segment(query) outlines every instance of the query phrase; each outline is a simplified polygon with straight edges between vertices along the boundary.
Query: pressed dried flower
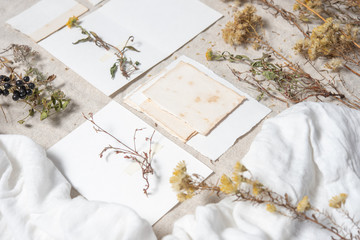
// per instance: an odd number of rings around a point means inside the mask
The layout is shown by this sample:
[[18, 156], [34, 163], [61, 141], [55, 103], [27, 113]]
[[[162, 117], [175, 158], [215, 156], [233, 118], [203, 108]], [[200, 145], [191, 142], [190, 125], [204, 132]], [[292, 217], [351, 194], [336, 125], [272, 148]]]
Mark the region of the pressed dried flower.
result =
[[342, 193], [333, 197], [329, 200], [329, 206], [333, 208], [339, 208], [343, 205], [345, 204], [346, 200], [348, 195], [344, 193]]
[[239, 162], [236, 162], [235, 166], [234, 167], [234, 172], [239, 173], [241, 173], [247, 171], [247, 168]]
[[188, 175], [186, 173], [187, 169], [184, 161], [182, 161], [178, 163], [173, 172], [173, 174], [171, 178], [170, 179], [170, 183], [172, 184], [172, 188], [176, 191], [178, 192], [178, 191], [182, 190], [184, 184], [183, 183], [184, 178]]
[[255, 15], [256, 9], [253, 5], [246, 5], [242, 11], [237, 11], [234, 15], [234, 20], [227, 23], [224, 29], [222, 29], [222, 36], [225, 42], [232, 45], [238, 45], [250, 42], [256, 37], [256, 32], [255, 32], [258, 27], [262, 26], [262, 17]]
[[209, 61], [213, 60], [213, 52], [211, 48], [208, 48], [205, 55], [207, 60]]
[[338, 51], [345, 48], [343, 47], [349, 46], [349, 49], [353, 41], [357, 38], [358, 32], [358, 28], [348, 25], [346, 26], [345, 33], [341, 30], [340, 25], [334, 22], [332, 18], [328, 18], [324, 24], [320, 25], [313, 29], [310, 39], [301, 40], [296, 43], [294, 47], [295, 51], [303, 54], [309, 56], [310, 60], [314, 60], [321, 56], [325, 56], [330, 57], [339, 55]]
[[266, 210], [272, 213], [276, 212], [277, 209], [276, 208], [274, 204], [267, 204], [266, 206]]
[[326, 68], [336, 72], [340, 70], [339, 69], [343, 66], [343, 60], [342, 60], [339, 58], [332, 58], [334, 59], [330, 59], [325, 65]]
[[75, 16], [69, 18], [67, 23], [65, 24], [70, 28], [72, 28], [78, 20], [79, 19]]
[[305, 211], [310, 209], [311, 206], [308, 199], [308, 196], [304, 196], [302, 200], [300, 201], [299, 202], [296, 209], [297, 212], [301, 213], [305, 212]]
[[253, 195], [258, 196], [263, 190], [263, 185], [257, 181], [253, 182], [253, 187], [252, 189]]
[[237, 187], [235, 183], [231, 180], [231, 178], [224, 174], [221, 178], [220, 181], [220, 191], [227, 194], [231, 194], [236, 192], [237, 191]]

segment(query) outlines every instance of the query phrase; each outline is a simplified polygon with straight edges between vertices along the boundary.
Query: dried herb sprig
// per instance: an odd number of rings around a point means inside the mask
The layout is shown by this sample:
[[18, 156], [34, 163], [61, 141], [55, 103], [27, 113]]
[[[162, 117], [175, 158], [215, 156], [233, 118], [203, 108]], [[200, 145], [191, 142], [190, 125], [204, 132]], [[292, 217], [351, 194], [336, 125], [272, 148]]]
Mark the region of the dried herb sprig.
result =
[[152, 166], [152, 159], [153, 155], [152, 148], [152, 142], [155, 131], [153, 132], [151, 136], [145, 139], [149, 144], [147, 152], [141, 151], [137, 149], [136, 136], [138, 132], [144, 129], [137, 129], [134, 131], [133, 142], [132, 148], [101, 127], [94, 121], [93, 114], [89, 112], [88, 116], [83, 115], [85, 119], [94, 125], [93, 128], [98, 133], [104, 133], [109, 136], [117, 142], [121, 146], [117, 147], [110, 145], [104, 148], [99, 155], [101, 159], [106, 151], [111, 151], [115, 153], [115, 154], [119, 154], [123, 155], [125, 159], [129, 159], [137, 163], [140, 167], [142, 171], [142, 177], [145, 181], [145, 185], [143, 189], [144, 194], [148, 196], [148, 191], [150, 187], [149, 174], [154, 174], [154, 170]]
[[271, 190], [255, 179], [252, 176], [245, 166], [238, 162], [234, 167], [234, 171], [230, 177], [224, 173], [220, 179], [220, 184], [209, 184], [205, 182], [200, 182], [203, 178], [196, 174], [191, 175], [187, 173], [185, 162], [180, 162], [173, 171], [173, 175], [170, 179], [173, 189], [177, 194], [178, 200], [181, 202], [191, 198], [197, 194], [204, 191], [209, 191], [235, 197], [235, 201], [240, 201], [252, 203], [252, 204], [265, 206], [267, 211], [280, 214], [298, 220], [311, 222], [332, 234], [331, 239], [352, 240], [360, 240], [360, 225], [344, 208], [347, 196], [347, 194], [342, 193], [330, 199], [329, 204], [330, 207], [337, 210], [341, 213], [345, 221], [350, 221], [352, 228], [346, 228], [342, 225], [337, 223], [327, 212], [321, 211], [311, 205], [308, 196], [304, 196], [299, 202], [294, 204], [286, 193], [282, 195]]
[[112, 49], [115, 51], [114, 54], [117, 58], [117, 59], [110, 69], [110, 73], [112, 78], [114, 78], [118, 69], [119, 69], [124, 77], [128, 79], [133, 72], [139, 69], [138, 66], [141, 64], [137, 61], [133, 62], [133, 61], [125, 56], [126, 51], [130, 50], [131, 51], [140, 52], [136, 48], [128, 44], [134, 40], [134, 36], [130, 36], [127, 40], [123, 48], [121, 49], [111, 44], [106, 42], [94, 32], [86, 30], [81, 24], [76, 17], [71, 17], [66, 25], [70, 28], [74, 27], [80, 29], [82, 34], [86, 36], [86, 37], [75, 42], [72, 44], [77, 44], [85, 42], [94, 42], [97, 47], [103, 48], [108, 51]]
[[[65, 110], [70, 102], [70, 99], [65, 96], [64, 92], [59, 89], [53, 87], [51, 83], [55, 80], [56, 76], [54, 75], [47, 76], [41, 72], [38, 68], [34, 66], [34, 63], [39, 56], [37, 52], [32, 50], [28, 45], [22, 45], [12, 44], [0, 54], [11, 52], [11, 60], [4, 56], [0, 56], [0, 70], [4, 70], [4, 74], [0, 76], [0, 95], [9, 96], [7, 95], [12, 94], [12, 100], [19, 102], [23, 102], [29, 106], [28, 115], [17, 122], [23, 124], [28, 117], [33, 117], [37, 111], [40, 115], [40, 120], [43, 120], [54, 114]], [[18, 71], [22, 66], [23, 70], [24, 75]], [[5, 117], [7, 122], [7, 119], [4, 111], [0, 105]]]
[[[360, 109], [360, 104], [355, 101], [350, 101], [344, 94], [340, 92], [333, 83], [329, 81], [325, 83], [321, 80], [316, 79], [302, 70], [294, 64], [282, 66], [281, 64], [272, 63], [270, 54], [265, 54], [261, 57], [253, 60], [244, 55], [235, 55], [228, 52], [219, 53], [208, 49], [206, 56], [208, 61], [218, 61], [241, 62], [248, 64], [251, 68], [245, 72], [241, 72], [231, 68], [232, 73], [241, 81], [243, 81], [256, 88], [261, 93], [258, 98], [259, 100], [265, 95], [289, 104], [301, 102], [313, 97], [321, 101], [320, 97], [327, 98], [331, 98], [340, 102], [352, 108]], [[279, 94], [283, 96], [283, 98], [276, 95]]]

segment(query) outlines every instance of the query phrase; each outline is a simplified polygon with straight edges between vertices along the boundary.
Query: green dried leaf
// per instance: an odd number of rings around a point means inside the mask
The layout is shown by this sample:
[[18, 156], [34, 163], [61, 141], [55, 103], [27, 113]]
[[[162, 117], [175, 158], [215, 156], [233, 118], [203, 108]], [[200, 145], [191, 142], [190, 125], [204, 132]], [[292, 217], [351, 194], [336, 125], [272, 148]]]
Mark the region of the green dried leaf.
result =
[[64, 100], [66, 101], [62, 101], [62, 109], [65, 109], [67, 107], [70, 102], [70, 100]]
[[274, 80], [276, 76], [276, 74], [274, 72], [270, 71], [265, 71], [261, 74], [268, 80]]
[[21, 124], [25, 123], [25, 121], [23, 120], [19, 120], [18, 123]]
[[41, 114], [40, 119], [41, 121], [47, 118], [48, 116], [48, 112], [46, 109], [42, 111]]
[[112, 78], [115, 78], [115, 74], [116, 74], [118, 68], [116, 63], [116, 61], [110, 69], [110, 71]]
[[85, 38], [81, 39], [80, 39], [77, 41], [73, 43], [75, 45], [79, 43], [86, 42], [91, 42], [94, 40], [90, 37]]
[[135, 48], [136, 47], [130, 46], [125, 46], [124, 49], [128, 49], [133, 51], [140, 52], [140, 51]]

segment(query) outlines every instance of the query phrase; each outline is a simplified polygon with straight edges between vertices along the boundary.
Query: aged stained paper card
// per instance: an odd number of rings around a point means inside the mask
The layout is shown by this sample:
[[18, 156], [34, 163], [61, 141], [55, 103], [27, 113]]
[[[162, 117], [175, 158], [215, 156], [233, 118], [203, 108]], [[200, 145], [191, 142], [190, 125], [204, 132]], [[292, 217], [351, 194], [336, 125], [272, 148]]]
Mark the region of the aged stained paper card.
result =
[[[219, 122], [211, 131], [208, 135], [197, 134], [186, 140], [186, 144], [210, 159], [215, 160], [219, 157], [234, 144], [237, 139], [248, 132], [266, 116], [271, 110], [258, 102], [247, 94], [238, 89], [227, 81], [216, 74], [201, 64], [185, 56], [181, 56], [164, 69], [161, 73], [149, 81], [135, 89], [126, 96], [124, 100], [125, 103], [139, 111], [143, 112], [146, 114], [162, 127], [168, 130], [169, 126], [164, 127], [161, 111], [170, 115], [174, 118], [175, 116], [162, 109], [160, 105], [155, 105], [159, 108], [155, 111], [149, 112], [148, 109], [143, 107], [144, 103], [149, 100], [149, 98], [146, 93], [156, 82], [174, 69], [182, 62], [190, 65], [210, 78], [234, 92], [238, 95], [246, 98], [243, 102]], [[182, 140], [184, 140], [175, 134], [173, 135]], [[172, 130], [168, 132], [172, 134]], [[189, 132], [181, 132], [183, 133], [190, 133]]]

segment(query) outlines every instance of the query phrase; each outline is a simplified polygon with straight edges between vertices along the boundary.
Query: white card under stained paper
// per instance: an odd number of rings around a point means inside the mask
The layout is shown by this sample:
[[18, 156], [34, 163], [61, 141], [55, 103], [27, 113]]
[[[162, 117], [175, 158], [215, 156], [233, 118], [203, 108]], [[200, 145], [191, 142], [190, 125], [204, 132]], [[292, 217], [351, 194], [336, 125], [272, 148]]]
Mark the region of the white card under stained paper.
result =
[[23, 12], [7, 21], [11, 26], [27, 35], [35, 41], [37, 42], [48, 36], [62, 27], [67, 23], [69, 17], [75, 16], [79, 16], [88, 10], [86, 7], [73, 0], [42, 0]]
[[208, 7], [199, 1], [189, 0], [160, 0], [150, 1], [128, 0], [109, 1], [94, 12], [80, 19], [84, 27], [95, 32], [105, 41], [121, 48], [129, 36], [135, 36], [133, 46], [141, 52], [128, 51], [125, 56], [141, 63], [140, 70], [136, 71], [127, 79], [118, 72], [115, 79], [111, 79], [110, 70], [116, 59], [111, 53], [97, 47], [92, 43], [81, 43], [75, 46], [71, 43], [83, 37], [78, 29], [72, 29], [64, 28], [38, 43], [66, 65], [107, 95], [110, 95], [146, 71], [171, 54], [213, 23], [220, 18], [221, 14]]
[[[86, 122], [80, 126], [48, 150], [48, 156], [75, 188], [85, 197], [90, 200], [102, 201], [123, 204], [132, 208], [141, 216], [153, 224], [178, 203], [176, 195], [171, 188], [169, 180], [174, 169], [178, 162], [184, 160], [187, 164], [189, 172], [195, 172], [205, 177], [209, 176], [212, 171], [207, 167], [182, 149], [159, 133], [155, 131], [152, 147], [154, 154], [153, 166], [156, 174], [150, 176], [151, 185], [148, 198], [143, 192], [145, 182], [138, 166], [130, 160], [125, 159], [119, 155], [113, 154], [105, 154], [103, 158], [99, 158], [99, 154], [107, 145], [119, 146], [119, 144], [107, 135], [95, 132], [90, 122]], [[135, 128], [146, 128], [137, 134], [137, 147], [146, 151], [149, 143], [143, 139], [152, 135], [153, 129], [143, 121], [116, 102], [112, 101], [101, 110], [93, 116], [96, 123], [128, 145], [132, 147]]]
[[234, 144], [237, 139], [248, 132], [262, 120], [265, 116], [271, 112], [271, 110], [258, 102], [247, 94], [241, 91], [224, 79], [220, 77], [203, 65], [185, 56], [181, 56], [167, 67], [162, 73], [136, 89], [125, 97], [125, 102], [139, 111], [141, 103], [147, 100], [147, 97], [142, 93], [170, 70], [177, 66], [178, 63], [182, 61], [192, 65], [215, 80], [239, 94], [246, 97], [246, 100], [237, 108], [226, 117], [206, 136], [198, 134], [185, 143], [190, 146], [205, 156], [213, 160], [217, 159]]

